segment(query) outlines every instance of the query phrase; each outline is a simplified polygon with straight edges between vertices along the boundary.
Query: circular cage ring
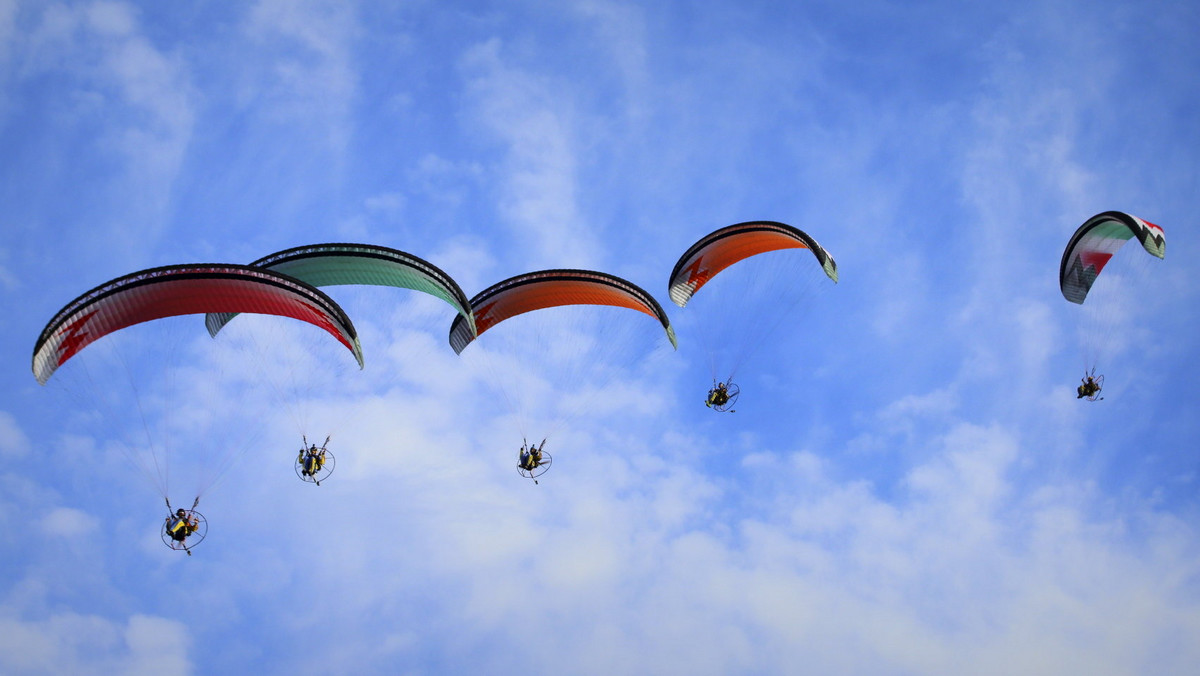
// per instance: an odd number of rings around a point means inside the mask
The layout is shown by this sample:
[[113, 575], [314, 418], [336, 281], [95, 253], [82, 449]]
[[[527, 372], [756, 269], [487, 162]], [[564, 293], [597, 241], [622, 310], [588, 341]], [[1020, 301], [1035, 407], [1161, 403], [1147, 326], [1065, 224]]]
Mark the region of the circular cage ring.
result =
[[324, 456], [324, 460], [316, 470], [310, 472], [305, 466], [304, 459], [298, 458], [294, 464], [294, 469], [298, 477], [303, 481], [318, 485], [332, 474], [336, 466], [336, 459], [333, 453], [327, 450], [323, 452]]
[[[720, 404], [712, 404], [711, 408], [716, 411], [721, 412], [735, 412], [733, 408], [740, 394], [740, 387], [736, 384], [731, 382], [726, 384], [725, 390], [727, 399]], [[716, 391], [715, 388], [710, 395], [710, 399]]]
[[526, 478], [535, 479], [545, 473], [550, 467], [552, 463], [552, 457], [548, 452], [542, 451], [541, 454], [542, 457], [539, 463], [531, 469], [518, 465], [517, 469], [519, 474]]
[[185, 510], [185, 518], [195, 523], [195, 530], [181, 539], [176, 538], [173, 534], [168, 531], [168, 526], [176, 520], [175, 514], [165, 520], [161, 528], [161, 537], [163, 541], [169, 548], [179, 551], [186, 551], [190, 556], [190, 550], [205, 539], [208, 528], [206, 518], [200, 513], [194, 510]]

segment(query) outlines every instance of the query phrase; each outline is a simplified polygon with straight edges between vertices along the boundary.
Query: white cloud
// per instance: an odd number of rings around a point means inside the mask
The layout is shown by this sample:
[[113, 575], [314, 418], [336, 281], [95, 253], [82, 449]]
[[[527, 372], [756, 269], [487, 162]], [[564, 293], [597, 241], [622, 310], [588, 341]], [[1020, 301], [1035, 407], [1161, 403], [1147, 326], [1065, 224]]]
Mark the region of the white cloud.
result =
[[11, 459], [27, 455], [30, 449], [30, 442], [13, 415], [5, 411], [0, 411], [0, 456]]
[[0, 287], [7, 291], [12, 292], [16, 290], [20, 285], [20, 281], [14, 272], [11, 271], [10, 266], [4, 263], [3, 259], [7, 257], [7, 253], [4, 249], [0, 249]]
[[133, 615], [124, 624], [96, 616], [71, 613], [58, 613], [41, 620], [23, 620], [9, 616], [0, 617], [0, 666], [6, 674], [27, 674], [66, 673], [83, 675], [120, 673], [132, 676], [166, 676], [190, 674], [194, 671], [188, 658], [189, 642], [186, 629], [178, 622], [144, 615]]
[[587, 221], [578, 209], [579, 171], [578, 163], [580, 111], [573, 106], [570, 85], [506, 64], [501, 41], [493, 40], [474, 46], [462, 60], [461, 68], [466, 78], [472, 122], [505, 146], [505, 158], [497, 169], [502, 187], [500, 207], [505, 218], [520, 236], [517, 246], [528, 252], [534, 267], [593, 267], [598, 260], [598, 248]]
[[152, 675], [187, 674], [193, 672], [188, 658], [191, 642], [186, 627], [177, 622], [162, 618], [142, 615], [133, 615], [130, 619], [122, 634], [129, 651], [127, 673]]
[[923, 306], [922, 301], [929, 286], [926, 274], [927, 265], [918, 256], [908, 253], [891, 257], [882, 267], [881, 271], [891, 282], [881, 287], [872, 312], [872, 328], [883, 340], [896, 340], [902, 329], [916, 321]]
[[924, 417], [931, 416], [944, 418], [955, 411], [959, 403], [957, 394], [949, 388], [943, 388], [924, 394], [909, 394], [898, 400], [887, 405], [880, 413], [881, 420], [886, 423], [893, 424], [901, 422], [911, 417]]
[[[1161, 551], [1163, 538], [1174, 551], [1164, 558], [1148, 562], [1128, 548], [1120, 521], [1091, 521], [1096, 505], [1076, 491], [1059, 491], [1056, 496], [1014, 494], [1009, 471], [1019, 451], [1013, 436], [997, 427], [959, 426], [943, 436], [944, 449], [909, 474], [912, 496], [898, 507], [852, 487], [812, 484], [813, 463], [798, 464], [809, 479], [796, 484], [795, 536], [770, 523], [752, 522], [742, 527], [747, 542], [755, 545], [747, 554], [748, 569], [727, 572], [738, 579], [771, 645], [788, 645], [793, 657], [850, 670], [937, 673], [977, 672], [994, 655], [1011, 654], [1031, 673], [1062, 673], [1082, 664], [1106, 674], [1164, 670], [1160, 659], [1179, 668], [1187, 657], [1140, 654], [1128, 649], [1146, 639], [1127, 640], [1126, 628], [1112, 625], [1122, 606], [1151, 607], [1192, 627], [1200, 618], [1193, 602], [1183, 611], [1176, 596], [1197, 567], [1177, 547], [1196, 547], [1171, 515], [1146, 512], [1138, 530], [1151, 550]], [[1173, 632], [1166, 623], [1143, 623], [1141, 614], [1129, 622], [1163, 638]], [[995, 664], [980, 673], [1006, 673], [1011, 665]], [[755, 581], [769, 579], [771, 585], [761, 590]], [[1021, 535], [1031, 523], [1032, 541]]]
[[389, 192], [367, 198], [364, 205], [369, 212], [381, 212], [387, 215], [395, 214], [401, 211], [405, 204], [404, 194], [396, 192]]
[[297, 3], [284, 0], [259, 0], [248, 15], [245, 29], [250, 38], [271, 51], [262, 60], [250, 62], [242, 95], [260, 114], [288, 124], [318, 129], [312, 138], [323, 138], [336, 157], [342, 157], [351, 136], [350, 114], [357, 94], [359, 73], [352, 54], [353, 39], [358, 28], [354, 8], [344, 3], [315, 0]]
[[100, 57], [98, 63], [80, 68], [96, 84], [115, 87], [119, 104], [128, 106], [139, 113], [140, 120], [133, 120], [109, 139], [128, 157], [141, 181], [171, 179], [177, 172], [188, 143], [194, 121], [192, 106], [193, 94], [185, 67], [180, 61], [154, 46], [141, 32], [134, 10], [129, 5], [113, 2], [102, 2], [80, 8], [74, 40], [82, 39], [76, 58], [84, 63], [87, 55]]
[[77, 538], [89, 532], [95, 532], [98, 525], [98, 520], [87, 513], [76, 509], [61, 507], [53, 510], [41, 519], [40, 525], [44, 533], [53, 536], [67, 538]]
[[130, 5], [108, 1], [99, 1], [83, 8], [88, 23], [101, 35], [118, 37], [127, 35], [136, 29], [136, 21], [133, 16], [133, 10]]
[[[596, 673], [785, 673], [800, 660], [830, 671], [952, 673], [1003, 673], [1015, 661], [1030, 673], [1062, 673], [1082, 665], [1101, 674], [1173, 670], [1189, 663], [1195, 652], [1139, 653], [1139, 647], [1198, 625], [1200, 610], [1182, 594], [1196, 570], [1194, 529], [1149, 508], [1097, 517], [1100, 497], [1082, 481], [1031, 491], [1015, 484], [1014, 467], [1022, 452], [1018, 436], [1000, 426], [954, 425], [931, 441], [936, 448], [908, 473], [907, 493], [898, 500], [882, 498], [865, 482], [841, 483], [817, 455], [760, 452], [747, 460], [745, 472], [771, 480], [756, 483], [738, 475], [714, 482], [685, 459], [698, 453], [694, 443], [681, 439], [682, 455], [627, 441], [619, 454], [571, 443], [538, 488], [517, 480], [505, 449], [475, 448], [451, 430], [455, 419], [409, 403], [380, 401], [365, 418], [372, 436], [329, 489], [342, 492], [340, 508], [372, 518], [290, 524], [278, 541], [302, 546], [305, 531], [338, 525], [339, 551], [323, 558], [318, 579], [366, 575], [377, 598], [424, 598], [424, 626], [455, 626], [471, 640], [448, 663], [462, 667], [485, 659], [498, 674], [526, 669]], [[941, 413], [940, 393], [891, 408], [895, 416]], [[423, 629], [397, 640], [395, 656], [373, 654], [377, 660], [401, 659], [422, 644]], [[333, 614], [350, 620], [364, 591], [347, 582], [338, 588], [359, 601], [334, 602]], [[554, 630], [555, 640], [514, 652], [532, 627]], [[377, 516], [399, 514], [389, 525], [388, 547], [371, 536]], [[439, 590], [431, 599], [419, 590], [428, 584]], [[393, 572], [384, 580], [373, 576], [375, 568]]]
[[458, 236], [445, 239], [436, 250], [430, 252], [430, 260], [445, 272], [453, 277], [469, 298], [498, 280], [494, 278], [494, 269], [496, 264], [495, 251], [482, 239], [466, 236]]
[[982, 510], [990, 514], [998, 507], [998, 502], [1006, 497], [1008, 482], [1004, 475], [1019, 453], [1016, 442], [1005, 430], [995, 427], [986, 428], [970, 425], [959, 425], [950, 431], [943, 440], [948, 450], [935, 463], [916, 468], [906, 478], [911, 488], [934, 499], [947, 501], [946, 519], [952, 519], [967, 516], [965, 512]]
[[18, 7], [18, 0], [0, 0], [0, 73], [3, 73], [3, 79], [7, 80], [9, 72], [11, 53], [11, 48], [14, 42], [14, 36], [16, 32], [16, 18]]
[[650, 112], [643, 108], [652, 103], [653, 98], [648, 89], [651, 83], [648, 50], [648, 32], [643, 8], [635, 5], [599, 0], [580, 0], [569, 6], [576, 12], [593, 23], [598, 39], [598, 48], [603, 49], [622, 76], [627, 105], [631, 107], [627, 114], [631, 120], [636, 120]]
[[40, 135], [30, 137], [43, 145], [37, 167], [73, 182], [80, 168], [103, 166], [105, 171], [96, 176], [98, 191], [71, 185], [71, 202], [81, 208], [104, 206], [88, 219], [88, 236], [102, 239], [109, 250], [138, 253], [153, 245], [165, 224], [171, 192], [188, 147], [195, 122], [194, 101], [196, 97], [188, 69], [179, 56], [157, 46], [143, 30], [136, 10], [128, 3], [98, 2], [68, 6], [59, 4], [43, 5], [30, 15], [31, 27], [16, 44], [20, 55], [20, 94], [37, 101], [47, 81], [64, 83], [52, 90], [54, 113], [39, 121]]

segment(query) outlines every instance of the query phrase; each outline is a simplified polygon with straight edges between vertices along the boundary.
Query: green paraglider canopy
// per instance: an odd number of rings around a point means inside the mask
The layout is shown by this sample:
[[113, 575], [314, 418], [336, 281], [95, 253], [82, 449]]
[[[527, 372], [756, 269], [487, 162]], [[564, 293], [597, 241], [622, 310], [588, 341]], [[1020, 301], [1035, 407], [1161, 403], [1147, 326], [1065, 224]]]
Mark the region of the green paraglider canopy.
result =
[[1132, 215], [1117, 211], [1108, 211], [1093, 216], [1077, 229], [1064, 251], [1060, 265], [1060, 290], [1068, 301], [1082, 305], [1096, 279], [1114, 254], [1128, 241], [1136, 237], [1148, 253], [1160, 259], [1165, 258], [1165, 236], [1161, 227]]
[[[473, 335], [474, 321], [467, 296], [451, 277], [429, 262], [405, 252], [377, 245], [344, 243], [329, 243], [296, 247], [275, 253], [253, 262], [251, 266], [283, 273], [317, 287], [344, 285], [390, 286], [423, 292], [439, 298], [450, 304], [461, 317]], [[206, 316], [206, 326], [213, 337], [237, 314], [233, 313], [213, 313]]]

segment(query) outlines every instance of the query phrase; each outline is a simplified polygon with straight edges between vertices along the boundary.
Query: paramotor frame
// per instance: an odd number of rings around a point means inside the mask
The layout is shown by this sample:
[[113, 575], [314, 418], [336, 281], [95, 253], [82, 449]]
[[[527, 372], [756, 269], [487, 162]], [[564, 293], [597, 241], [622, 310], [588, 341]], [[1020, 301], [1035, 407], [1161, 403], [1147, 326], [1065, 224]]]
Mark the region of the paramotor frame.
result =
[[541, 459], [537, 465], [532, 469], [527, 469], [518, 464], [517, 468], [518, 472], [521, 476], [526, 478], [535, 479], [545, 473], [550, 467], [552, 463], [552, 457], [550, 453], [541, 450]]
[[[1103, 400], [1103, 396], [1099, 396], [1103, 389], [1104, 381], [1104, 375], [1095, 376], [1095, 368], [1093, 367], [1083, 380], [1084, 384], [1081, 384], [1078, 388], [1079, 398], [1084, 398], [1088, 401], [1098, 401]], [[1094, 383], [1095, 389], [1090, 391], [1084, 387], [1088, 381]]]
[[304, 445], [300, 451], [294, 464], [294, 468], [297, 475], [303, 482], [312, 483], [318, 486], [331, 475], [336, 466], [336, 459], [333, 453], [326, 448], [330, 438], [327, 437], [325, 443], [317, 449], [321, 459], [315, 472], [305, 467], [306, 457], [310, 447], [305, 438]]
[[729, 382], [724, 384], [724, 390], [725, 396], [724, 400], [717, 404], [718, 399], [714, 398], [720, 388], [716, 382], [713, 387], [709, 392], [709, 397], [707, 400], [711, 409], [718, 412], [736, 412], [734, 406], [740, 394], [740, 387], [735, 383]]
[[194, 509], [184, 510], [185, 518], [195, 524], [195, 530], [187, 535], [181, 540], [174, 538], [168, 531], [168, 526], [175, 517], [173, 513], [164, 521], [161, 528], [161, 537], [164, 543], [170, 548], [177, 551], [185, 551], [190, 557], [192, 548], [199, 544], [205, 539], [208, 527], [206, 518], [200, 513]]

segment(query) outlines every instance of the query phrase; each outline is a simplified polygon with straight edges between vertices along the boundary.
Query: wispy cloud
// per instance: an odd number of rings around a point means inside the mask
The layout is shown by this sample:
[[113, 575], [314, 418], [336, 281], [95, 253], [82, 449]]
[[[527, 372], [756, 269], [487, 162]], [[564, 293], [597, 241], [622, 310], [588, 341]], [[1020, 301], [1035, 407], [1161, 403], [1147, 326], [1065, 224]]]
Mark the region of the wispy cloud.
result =
[[16, 419], [12, 414], [6, 411], [0, 411], [0, 455], [11, 458], [27, 455], [31, 447], [29, 439], [20, 427]]
[[259, 54], [242, 85], [242, 106], [250, 107], [281, 124], [302, 126], [311, 131], [320, 130], [315, 137], [324, 139], [336, 158], [343, 157], [352, 132], [349, 115], [356, 101], [360, 69], [356, 67], [351, 48], [358, 26], [354, 8], [344, 3], [315, 0], [299, 3], [276, 0], [260, 0], [247, 15], [244, 30]]
[[139, 676], [162, 675], [181, 675], [193, 673], [193, 665], [188, 658], [190, 643], [186, 628], [178, 622], [144, 615], [133, 615], [125, 622], [115, 623], [102, 617], [69, 613], [55, 613], [43, 620], [23, 621], [9, 617], [0, 619], [3, 637], [0, 641], [0, 663], [8, 673], [70, 673], [83, 675], [121, 673]]
[[95, 518], [82, 511], [69, 508], [59, 508], [52, 511], [41, 520], [40, 525], [44, 532], [50, 535], [68, 538], [80, 536], [95, 529], [99, 524]]
[[0, 82], [4, 87], [5, 92], [0, 95], [0, 122], [7, 115], [9, 102], [7, 90], [12, 72], [12, 47], [14, 43], [17, 29], [16, 20], [18, 9], [18, 0], [3, 0], [0, 4]]
[[529, 251], [529, 270], [544, 267], [591, 267], [601, 259], [592, 226], [578, 209], [580, 131], [569, 83], [536, 74], [505, 62], [502, 41], [494, 39], [471, 48], [462, 61], [472, 124], [503, 145], [503, 160], [493, 168], [501, 191], [498, 196], [500, 212], [517, 235], [517, 245]]
[[[154, 43], [144, 31], [137, 11], [126, 3], [100, 2], [71, 6], [52, 4], [28, 15], [29, 27], [12, 44], [18, 79], [13, 83], [21, 98], [9, 97], [12, 105], [34, 105], [46, 95], [53, 96], [51, 107], [57, 112], [43, 121], [41, 134], [19, 140], [23, 148], [32, 143], [36, 145], [22, 154], [35, 164], [26, 170], [38, 175], [54, 175], [69, 180], [102, 166], [107, 168], [101, 186], [72, 190], [69, 204], [76, 219], [87, 219], [91, 237], [108, 242], [118, 242], [130, 261], [155, 245], [166, 227], [172, 190], [192, 136], [196, 93], [182, 59]], [[68, 140], [77, 140], [82, 148], [67, 149]], [[62, 195], [37, 195], [41, 199], [57, 200]], [[50, 87], [51, 82], [65, 82], [63, 87]]]

